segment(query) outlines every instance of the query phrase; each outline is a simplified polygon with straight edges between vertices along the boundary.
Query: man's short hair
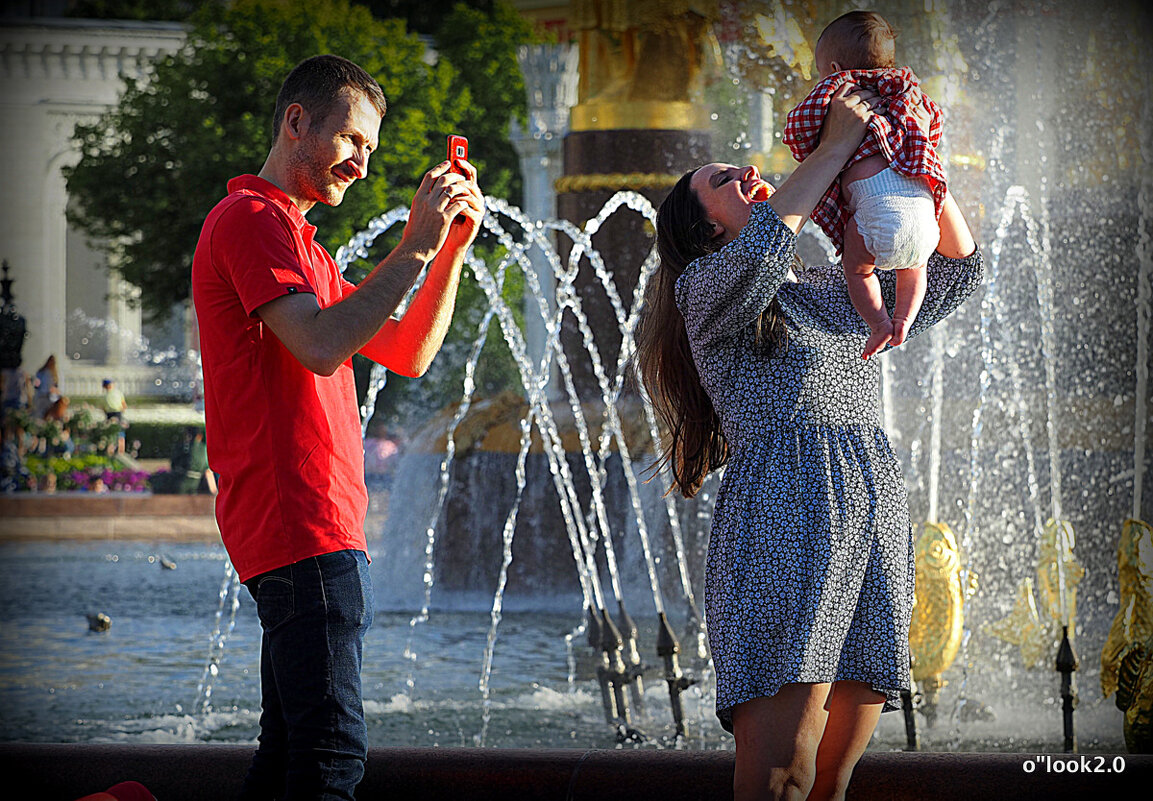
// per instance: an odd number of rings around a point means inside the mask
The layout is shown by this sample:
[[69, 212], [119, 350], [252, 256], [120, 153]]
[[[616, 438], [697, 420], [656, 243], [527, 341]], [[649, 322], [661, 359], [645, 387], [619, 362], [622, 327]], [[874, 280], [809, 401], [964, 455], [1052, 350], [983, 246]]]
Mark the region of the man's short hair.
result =
[[847, 13], [831, 22], [819, 37], [832, 36], [832, 60], [840, 63], [843, 69], [870, 69], [891, 68], [895, 66], [894, 42], [899, 32], [883, 17], [875, 12], [859, 10]]
[[363, 69], [351, 61], [338, 56], [329, 54], [311, 57], [299, 63], [289, 74], [282, 85], [276, 101], [272, 131], [272, 143], [276, 142], [287, 108], [294, 103], [301, 105], [311, 116], [313, 122], [322, 122], [344, 90], [348, 89], [360, 93], [370, 101], [383, 117], [387, 109], [386, 98], [377, 81]]

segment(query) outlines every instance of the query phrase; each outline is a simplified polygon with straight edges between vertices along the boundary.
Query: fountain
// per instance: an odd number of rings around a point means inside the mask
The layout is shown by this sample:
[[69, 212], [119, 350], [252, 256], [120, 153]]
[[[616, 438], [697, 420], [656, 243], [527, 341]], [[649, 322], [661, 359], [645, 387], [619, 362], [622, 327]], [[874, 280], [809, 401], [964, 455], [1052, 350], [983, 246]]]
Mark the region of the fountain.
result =
[[[528, 250], [539, 247], [553, 266], [559, 309], [579, 305], [570, 289], [576, 272], [553, 249], [542, 232], [557, 231], [572, 236], [576, 253], [603, 216], [632, 208], [651, 219], [652, 207], [641, 197], [622, 193], [582, 230], [558, 220], [532, 221], [502, 201], [492, 201], [484, 227], [503, 241], [506, 256], [492, 266], [470, 261], [520, 368], [526, 397], [475, 401], [469, 384], [461, 401], [414, 438], [399, 472], [406, 477], [393, 491], [413, 500], [385, 522], [385, 562], [398, 567], [395, 576], [415, 573], [401, 560], [402, 538], [388, 532], [423, 531], [409, 550], [423, 557], [423, 605], [410, 626], [427, 625], [435, 596], [444, 609], [458, 609], [486, 596], [485, 571], [443, 565], [440, 553], [459, 560], [462, 539], [472, 565], [484, 564], [485, 532], [499, 532], [499, 560], [480, 685], [483, 705], [488, 706], [492, 661], [503, 607], [515, 596], [520, 605], [542, 603], [551, 608], [559, 601], [523, 572], [514, 588], [508, 582], [514, 547], [524, 538], [551, 535], [570, 546], [575, 587], [570, 587], [572, 610], [596, 610], [585, 618], [594, 651], [602, 652], [597, 674], [607, 721], [623, 733], [622, 740], [637, 739], [624, 698], [627, 687], [620, 634], [606, 612], [603, 572], [618, 603], [631, 581], [622, 577], [619, 552], [628, 550], [628, 537], [635, 537], [639, 555], [632, 581], [647, 577], [662, 641], [668, 628], [664, 602], [669, 582], [683, 597], [686, 619], [696, 622], [691, 565], [685, 556], [683, 516], [656, 496], [644, 499], [633, 452], [651, 447], [653, 420], [626, 433], [621, 420], [646, 414], [620, 397], [621, 375], [630, 345], [632, 317], [619, 305], [623, 351], [612, 379], [604, 372], [591, 331], [586, 339], [603, 393], [599, 436], [590, 433], [587, 409], [568, 370], [556, 312], [544, 299], [536, 298], [543, 328], [550, 333], [540, 363], [527, 360], [523, 336], [499, 290], [500, 278], [517, 259], [527, 271]], [[963, 669], [959, 695], [943, 703], [937, 699], [946, 683], [942, 678], [973, 633], [975, 615], [964, 616], [961, 608], [977, 589], [973, 552], [988, 556], [971, 537], [963, 550], [947, 525], [929, 523], [918, 543], [918, 623], [914, 623], [914, 678], [921, 684], [921, 712], [931, 726], [941, 709], [954, 736], [963, 736], [964, 724], [991, 722], [1000, 703], [985, 687], [970, 687], [969, 664]], [[1074, 538], [1069, 523], [1055, 519], [1037, 528], [1040, 545], [1035, 576], [1020, 580], [1014, 615], [978, 628], [992, 648], [997, 637], [1019, 647], [1025, 671], [1055, 661], [1059, 634], [1077, 615], [1077, 587], [1085, 571], [1073, 558]], [[972, 532], [985, 512], [974, 499], [982, 488], [988, 445], [982, 426], [985, 412], [996, 403], [1008, 404], [1016, 417], [1012, 431], [1029, 436], [1020, 363], [998, 363], [993, 342], [985, 341], [980, 396], [971, 415], [965, 531]], [[453, 475], [454, 464], [490, 442], [518, 443], [513, 471], [516, 486], [505, 507], [490, 495], [486, 504], [498, 510], [492, 520], [466, 496], [471, 519], [456, 511], [453, 526], [440, 525], [453, 493], [474, 486], [480, 472], [500, 472], [489, 456], [462, 480]], [[617, 458], [633, 472], [633, 518], [625, 520], [626, 537], [615, 536], [603, 495], [609, 442], [622, 450]], [[567, 537], [527, 517], [525, 501], [530, 453], [538, 460], [537, 481], [554, 486], [558, 507], [569, 505], [563, 517]], [[992, 244], [990, 278], [981, 308], [984, 337], [999, 320], [999, 263], [1010, 226], [1005, 224]], [[670, 658], [680, 652], [674, 641], [657, 644], [672, 694], [675, 731], [684, 736], [679, 694], [693, 685]], [[1040, 520], [1040, 488], [1028, 439], [1025, 468], [1031, 517]], [[935, 361], [934, 405], [941, 408], [941, 364], [947, 356], [939, 338], [929, 338], [929, 357]], [[658, 571], [652, 538], [662, 527], [669, 533], [666, 553], [677, 569]], [[545, 391], [554, 358], [561, 366], [567, 398], [555, 403]], [[993, 400], [992, 373], [1000, 368], [1012, 375], [1007, 395]], [[470, 351], [469, 376], [483, 353], [489, 323], [486, 318]], [[581, 451], [574, 456], [564, 447], [557, 408], [568, 415], [569, 437], [576, 439]], [[563, 586], [556, 564], [529, 563], [555, 589]], [[376, 224], [340, 255], [347, 260], [385, 229]], [[931, 461], [938, 472], [942, 457], [941, 423], [935, 421]], [[655, 263], [648, 260], [637, 284], [641, 292]], [[406, 652], [414, 662], [408, 688], [412, 692], [419, 654]], [[606, 292], [613, 292], [612, 277], [601, 271]], [[381, 584], [393, 591], [399, 586], [391, 576]], [[476, 742], [485, 743], [486, 715]], [[529, 292], [536, 293], [540, 284], [529, 277]], [[697, 525], [692, 533], [699, 548], [702, 532]], [[1010, 220], [1018, 207], [1008, 204], [1005, 217]], [[440, 488], [434, 493], [416, 483], [422, 481]], [[697, 658], [699, 670], [707, 673], [707, 661]], [[388, 221], [397, 225], [402, 219], [393, 212]], [[432, 499], [428, 507], [420, 506], [419, 497]], [[693, 512], [707, 517], [707, 507]], [[445, 547], [445, 536], [457, 542]]]
[[[1149, 255], [1124, 232], [1134, 213], [1108, 204], [1108, 233], [1092, 232], [1081, 219], [1087, 203], [1110, 202], [1100, 191], [1054, 177], [1052, 167], [1079, 134], [1047, 131], [1032, 109], [1005, 107], [990, 98], [999, 90], [945, 74], [928, 85], [947, 102], [953, 134], [950, 159], [961, 198], [985, 248], [989, 269], [983, 293], [931, 334], [885, 359], [884, 411], [894, 444], [906, 465], [914, 514], [927, 522], [918, 545], [918, 621], [913, 631], [920, 740], [932, 749], [976, 742], [1004, 748], [1058, 741], [1073, 749], [1072, 712], [1091, 720], [1089, 746], [1120, 741], [1098, 722], [1110, 714], [1101, 697], [1079, 697], [1072, 678], [1077, 650], [1097, 650], [1116, 602], [1109, 564], [1118, 500], [1131, 488], [1138, 520], [1145, 469], [1144, 383], [1126, 385], [1120, 374], [1089, 366], [1117, 361], [1102, 341], [1139, 342], [1137, 376], [1147, 367], [1147, 323], [1136, 330], [1074, 277], [1087, 268], [1089, 254], [1064, 252], [1069, 240]], [[518, 365], [524, 394], [480, 400], [467, 383], [462, 401], [414, 438], [404, 459], [404, 498], [434, 498], [430, 511], [408, 503], [384, 524], [388, 548], [422, 554], [424, 583], [419, 625], [429, 624], [432, 608], [456, 609], [496, 592], [482, 687], [486, 687], [502, 608], [535, 604], [581, 609], [582, 626], [565, 636], [566, 643], [587, 632], [603, 677], [621, 673], [604, 611], [625, 600], [634, 614], [655, 612], [664, 631], [670, 602], [680, 606], [685, 630], [700, 642], [695, 587], [711, 492], [680, 508], [643, 480], [656, 430], [645, 406], [621, 391], [637, 302], [653, 265], [651, 252], [623, 266], [612, 245], [593, 246], [589, 239], [617, 213], [653, 219], [646, 198], [598, 189], [600, 206], [560, 204], [570, 221], [527, 219], [505, 203], [493, 203], [486, 224], [507, 255], [491, 265], [472, 265]], [[498, 296], [503, 273], [533, 247], [545, 253], [552, 274], [528, 285], [525, 329], [545, 330], [544, 350], [527, 360], [524, 335]], [[1057, 32], [991, 11], [977, 16], [969, 61], [1001, 40], [1032, 46]], [[752, 152], [755, 141], [772, 142], [772, 131], [736, 138], [732, 147], [771, 168], [774, 154]], [[1046, 97], [1039, 67], [1019, 67], [1020, 92]], [[1019, 125], [982, 131], [972, 116], [983, 105]], [[936, 11], [926, 27], [960, 53], [944, 12]], [[619, 720], [618, 685], [601, 681], [606, 721]], [[704, 681], [689, 686], [707, 700], [708, 660], [702, 648], [691, 659]], [[1049, 706], [1059, 708], [1044, 733], [1028, 719]], [[469, 355], [472, 367], [483, 352], [487, 318]], [[762, 33], [782, 24], [778, 14], [756, 20]], [[561, 179], [562, 196], [593, 183]], [[586, 325], [591, 297], [599, 298], [598, 324]], [[1024, 150], [1032, 124], [1044, 133], [1040, 144]], [[679, 666], [666, 663], [670, 689], [680, 683]], [[405, 531], [425, 531], [424, 541], [400, 544]], [[602, 101], [595, 114], [582, 108], [581, 125], [605, 114]], [[1135, 427], [1117, 425], [1128, 409], [1137, 411]], [[1110, 331], [1106, 337], [1081, 331], [1089, 323]], [[1148, 296], [1137, 292], [1138, 320], [1148, 305]], [[819, 255], [824, 245], [815, 238], [802, 249]], [[486, 473], [516, 478], [504, 489]], [[737, 85], [755, 70], [729, 71]], [[1098, 668], [1081, 665], [1091, 687]], [[1136, 466], [1129, 474], [1120, 463], [1131, 456]], [[556, 295], [537, 296], [550, 280]], [[660, 661], [680, 652], [664, 645]], [[555, 247], [545, 231], [565, 239]]]
[[[929, 335], [884, 358], [885, 424], [906, 467], [914, 517], [927, 521], [917, 543], [918, 595], [911, 641], [916, 692], [908, 697], [904, 738], [887, 715], [877, 735], [881, 742], [943, 749], [1118, 748], [1123, 726], [1104, 698], [1116, 689], [1129, 731], [1139, 730], [1149, 702], [1139, 700], [1143, 631], [1133, 614], [1104, 648], [1100, 695], [1075, 689], [1076, 650], [1096, 652], [1119, 600], [1138, 610], [1146, 597], [1127, 573], [1133, 548], [1123, 547], [1121, 596], [1109, 577], [1118, 505], [1131, 487], [1133, 521], [1151, 516], [1141, 505], [1145, 480], [1149, 297], [1148, 168], [1142, 175], [1136, 242], [1125, 231], [1134, 212], [1077, 183], [1059, 202], [1042, 153], [1025, 156], [1003, 127], [989, 133], [982, 157], [951, 151], [956, 186], [970, 188], [982, 201], [968, 212], [986, 252], [988, 273], [982, 293]], [[627, 367], [640, 299], [656, 262], [651, 250], [652, 198], [633, 191], [610, 192], [611, 180], [654, 181], [653, 174], [579, 176], [595, 149], [575, 145], [558, 186], [569, 220], [530, 215], [492, 198], [481, 242], [492, 258], [471, 254], [468, 266], [489, 302], [466, 353], [462, 395], [410, 436], [391, 489], [388, 516], [378, 519], [377, 586], [382, 605], [406, 617], [403, 690], [390, 696], [389, 709], [417, 710], [437, 657], [427, 644], [439, 617], [482, 612], [488, 621], [479, 647], [475, 721], [461, 742], [491, 744], [502, 634], [511, 614], [538, 609], [570, 620], [555, 632], [566, 656], [568, 702], [597, 709], [617, 741], [726, 748], [711, 714], [710, 669], [697, 602], [713, 482], [691, 503], [675, 502], [659, 479], [645, 483], [657, 424], [643, 399], [627, 392]], [[1091, 256], [1055, 257], [1054, 234], [1138, 253], [1138, 280], [1116, 288], [1136, 300], [1137, 330], [1089, 290], [1067, 291]], [[496, 330], [513, 357], [520, 386], [499, 396], [479, 397], [474, 377], [492, 342]], [[977, 140], [970, 116], [980, 86], [940, 80], [933, 90], [949, 101], [955, 143]], [[372, 242], [405, 219], [399, 208], [375, 220], [336, 255], [342, 265], [371, 256]], [[1108, 341], [1136, 342], [1136, 385], [1091, 365], [1117, 362]], [[1035, 36], [992, 13], [979, 19], [977, 44]], [[773, 134], [736, 138], [734, 148], [771, 167]], [[1107, 204], [1108, 234], [1091, 236], [1079, 215], [1092, 203]], [[511, 270], [525, 275], [523, 306], [504, 301], [501, 288]], [[577, 142], [609, 135], [589, 124], [612, 104], [581, 111]], [[363, 410], [366, 431], [386, 376], [379, 370], [370, 377]], [[597, 233], [614, 226], [635, 232], [625, 256]], [[210, 649], [200, 696], [206, 709], [220, 653]], [[801, 250], [814, 259], [828, 251], [822, 238], [803, 236]], [[788, 23], [778, 15], [756, 20], [762, 35]], [[221, 643], [227, 579], [212, 641]], [[1108, 329], [1106, 338], [1081, 333], [1082, 320]], [[1012, 169], [1012, 149], [1037, 173]], [[667, 686], [668, 702], [652, 697], [659, 676]], [[1098, 667], [1085, 663], [1086, 686], [1095, 687]], [[740, 91], [752, 70], [729, 71]], [[690, 152], [703, 146], [690, 132], [681, 134]], [[730, 38], [725, 52], [748, 57]], [[1133, 427], [1116, 425], [1133, 408]], [[1075, 707], [1083, 734], [1072, 732]], [[692, 645], [683, 651], [674, 630]]]
[[[1116, 9], [1097, 23], [1058, 3], [1055, 19], [967, 1], [953, 9], [952, 29], [970, 32], [948, 52], [963, 51], [969, 69], [962, 78], [941, 66], [934, 89], [949, 113], [951, 179], [986, 253], [987, 283], [948, 323], [883, 358], [885, 424], [905, 469], [913, 518], [918, 521], [918, 589], [908, 733], [902, 716], [883, 716], [874, 748], [896, 750], [913, 740], [926, 750], [1045, 752], [1070, 747], [1098, 753], [1137, 747], [1148, 720], [1148, 520], [1152, 519], [1147, 419], [1151, 251], [1148, 124], [1139, 147], [1130, 147], [1133, 130], [1076, 125], [1084, 96], [1119, 96], [1148, 117], [1151, 103], [1137, 94], [1142, 62]], [[593, 163], [596, 154], [629, 137], [590, 126], [605, 104], [583, 112], [556, 188], [561, 217], [537, 204], [530, 213], [491, 198], [482, 238], [467, 267], [489, 302], [468, 343], [439, 357], [463, 368], [463, 382], [453, 401], [407, 434], [390, 486], [369, 485], [388, 509], [370, 513], [369, 538], [379, 609], [366, 660], [365, 692], [373, 743], [488, 746], [623, 745], [646, 749], [731, 749], [712, 713], [712, 676], [697, 603], [715, 476], [691, 503], [668, 496], [661, 476], [647, 482], [657, 422], [627, 381], [632, 329], [651, 270], [653, 206], [675, 165], [646, 166], [638, 172]], [[161, 722], [142, 733], [80, 715], [99, 738], [249, 741], [254, 733], [256, 623], [219, 551], [200, 560], [180, 553], [181, 576], [193, 571], [220, 592], [196, 606], [201, 625], [183, 663], [164, 676], [190, 676], [177, 708], [166, 691]], [[781, 54], [754, 53], [738, 41], [748, 31], [799, 47], [816, 25], [767, 3], [740, 4], [754, 27], [718, 24], [723, 72], [710, 86], [722, 103], [712, 144], [690, 127], [645, 135], [654, 153], [674, 139], [679, 156], [760, 162], [767, 173], [788, 169], [774, 154], [772, 123], [799, 84], [757, 82], [794, 68]], [[342, 265], [364, 257], [406, 218], [400, 208], [373, 221], [337, 255]], [[493, 396], [478, 391], [476, 375], [498, 345], [512, 353], [516, 386]], [[1105, 93], [1106, 76], [1083, 68], [1108, 41], [1112, 67], [1130, 79]], [[362, 410], [367, 433], [387, 377], [379, 370], [370, 376]], [[1079, 688], [1055, 672], [1064, 633], [1066, 669], [1080, 653]], [[807, 260], [823, 259], [827, 242], [805, 234], [800, 247]], [[508, 302], [502, 289], [510, 274], [524, 275], [525, 296]], [[900, 5], [891, 14], [909, 32], [919, 24]], [[939, 9], [928, 16], [936, 36], [949, 38]], [[131, 631], [133, 615], [120, 613], [111, 635]], [[624, 237], [633, 248], [622, 257], [614, 244]], [[1065, 727], [1075, 703], [1076, 735]], [[1090, 147], [1107, 132], [1109, 148]]]

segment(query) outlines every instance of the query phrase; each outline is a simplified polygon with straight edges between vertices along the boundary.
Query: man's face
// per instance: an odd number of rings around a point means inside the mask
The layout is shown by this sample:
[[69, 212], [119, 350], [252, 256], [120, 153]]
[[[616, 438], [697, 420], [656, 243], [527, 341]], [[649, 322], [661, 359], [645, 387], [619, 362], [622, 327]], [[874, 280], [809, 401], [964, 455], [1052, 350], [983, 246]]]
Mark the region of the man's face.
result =
[[333, 206], [340, 205], [347, 189], [355, 180], [366, 176], [370, 154], [377, 148], [381, 116], [374, 105], [361, 93], [345, 89], [324, 118], [315, 123], [310, 117], [307, 127], [292, 154], [290, 162], [294, 196], [314, 204], [318, 202]]

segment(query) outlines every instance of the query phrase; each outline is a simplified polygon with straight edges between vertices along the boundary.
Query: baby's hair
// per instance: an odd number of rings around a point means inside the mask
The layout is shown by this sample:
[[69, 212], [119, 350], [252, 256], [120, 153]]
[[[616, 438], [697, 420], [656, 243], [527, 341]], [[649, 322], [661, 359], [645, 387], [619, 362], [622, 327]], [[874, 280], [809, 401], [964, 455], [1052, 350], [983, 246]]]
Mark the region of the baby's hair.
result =
[[836, 19], [825, 28], [819, 40], [829, 36], [828, 43], [833, 60], [844, 69], [878, 69], [895, 67], [895, 53], [894, 42], [899, 32], [877, 12], [857, 10], [847, 13]]

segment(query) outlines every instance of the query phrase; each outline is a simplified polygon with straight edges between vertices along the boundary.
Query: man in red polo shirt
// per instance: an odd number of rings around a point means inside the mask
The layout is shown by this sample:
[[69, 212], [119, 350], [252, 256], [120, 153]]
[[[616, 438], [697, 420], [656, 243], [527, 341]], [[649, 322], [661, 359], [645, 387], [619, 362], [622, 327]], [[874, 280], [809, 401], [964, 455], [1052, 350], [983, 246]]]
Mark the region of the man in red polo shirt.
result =
[[[407, 377], [422, 375], [441, 345], [452, 314], [464, 254], [476, 236], [485, 209], [473, 167], [465, 161], [458, 175], [447, 161], [428, 171], [417, 191], [400, 244], [357, 287], [345, 281], [304, 216], [317, 202], [336, 206], [354, 181], [365, 176], [387, 105], [378, 83], [353, 62], [330, 55], [306, 59], [287, 76], [276, 101], [272, 146], [260, 173], [230, 180], [227, 195], [207, 216], [194, 256], [192, 286], [200, 334], [209, 461], [220, 478], [215, 512], [229, 557], [255, 600], [263, 631], [261, 651], [262, 708], [260, 741], [245, 783], [244, 799], [350, 799], [363, 774], [368, 745], [359, 681], [364, 635], [372, 621], [373, 601], [363, 524], [367, 506], [361, 433], [351, 359], [358, 352]], [[402, 318], [392, 319], [393, 312], [426, 265], [429, 273]]]

